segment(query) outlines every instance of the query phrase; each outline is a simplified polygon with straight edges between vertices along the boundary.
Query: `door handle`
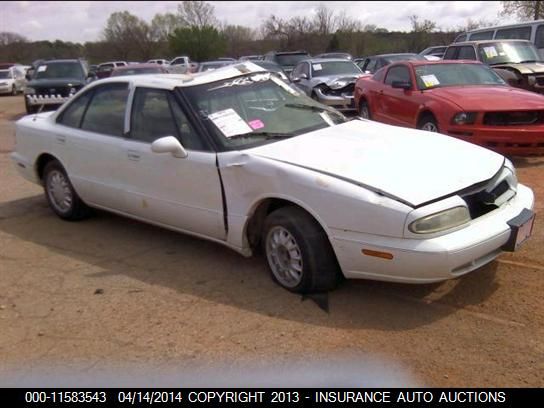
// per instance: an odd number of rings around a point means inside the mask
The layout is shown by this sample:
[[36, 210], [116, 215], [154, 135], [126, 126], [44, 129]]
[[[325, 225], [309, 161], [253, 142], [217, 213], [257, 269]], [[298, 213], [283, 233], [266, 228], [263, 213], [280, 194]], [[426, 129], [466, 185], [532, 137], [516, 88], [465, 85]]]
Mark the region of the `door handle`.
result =
[[139, 153], [135, 151], [131, 150], [130, 149], [127, 153], [129, 160], [138, 161], [139, 161], [141, 157]]
[[56, 135], [56, 137], [55, 138], [57, 142], [61, 144], [65, 144], [66, 140], [66, 137], [62, 135]]

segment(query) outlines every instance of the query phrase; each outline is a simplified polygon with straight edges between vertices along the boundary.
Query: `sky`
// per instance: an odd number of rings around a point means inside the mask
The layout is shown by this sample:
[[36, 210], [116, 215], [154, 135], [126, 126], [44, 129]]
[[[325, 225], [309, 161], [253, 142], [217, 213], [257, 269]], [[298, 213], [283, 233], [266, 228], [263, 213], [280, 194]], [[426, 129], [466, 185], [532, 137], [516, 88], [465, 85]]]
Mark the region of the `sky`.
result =
[[[466, 25], [467, 19], [492, 21], [502, 24], [517, 22], [514, 17], [500, 17], [499, 12], [503, 9], [498, 1], [373, 1], [209, 1], [215, 8], [215, 13], [218, 19], [229, 24], [242, 25], [257, 28], [271, 13], [281, 18], [289, 18], [293, 16], [311, 16], [319, 5], [323, 4], [338, 14], [344, 11], [350, 16], [359, 19], [363, 25], [372, 24], [393, 31], [410, 31], [411, 26], [409, 17], [415, 14], [422, 20], [427, 19], [436, 22], [438, 28], [447, 29]], [[59, 40], [75, 42], [97, 41], [110, 14], [117, 11], [127, 11], [149, 22], [156, 13], [175, 12], [179, 2], [175, 1], [28, 1], [0, 1], [0, 32], [5, 31], [21, 34], [31, 41], [44, 40]]]

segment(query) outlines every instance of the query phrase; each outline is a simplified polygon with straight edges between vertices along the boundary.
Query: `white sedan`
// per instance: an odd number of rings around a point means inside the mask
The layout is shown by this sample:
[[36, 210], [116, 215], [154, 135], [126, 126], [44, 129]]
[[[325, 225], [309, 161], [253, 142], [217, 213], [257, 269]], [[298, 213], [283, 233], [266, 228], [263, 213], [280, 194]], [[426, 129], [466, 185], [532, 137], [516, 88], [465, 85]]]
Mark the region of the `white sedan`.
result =
[[360, 119], [348, 120], [336, 111], [315, 102], [256, 65], [247, 61], [196, 76], [172, 75], [116, 77], [93, 82], [56, 111], [27, 116], [16, 122], [16, 150], [11, 156], [19, 172], [29, 180], [42, 185], [52, 210], [63, 219], [74, 220], [89, 216], [92, 206], [220, 243], [248, 257], [261, 247], [275, 280], [290, 291], [305, 293], [332, 290], [341, 277], [412, 283], [426, 283], [455, 278], [489, 263], [503, 251], [513, 251], [530, 236], [534, 217], [534, 192], [518, 182], [513, 164], [498, 153], [443, 135], [391, 126]]

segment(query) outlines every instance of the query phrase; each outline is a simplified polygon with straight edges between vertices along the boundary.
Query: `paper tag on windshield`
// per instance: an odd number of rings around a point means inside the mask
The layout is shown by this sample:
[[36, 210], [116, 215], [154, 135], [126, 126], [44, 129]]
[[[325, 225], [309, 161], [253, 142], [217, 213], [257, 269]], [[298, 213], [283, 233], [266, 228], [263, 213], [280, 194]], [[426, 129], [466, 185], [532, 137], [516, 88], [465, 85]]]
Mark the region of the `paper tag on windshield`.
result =
[[322, 69], [322, 65], [320, 64], [313, 64], [312, 66], [315, 71], [323, 70]]
[[436, 86], [440, 84], [439, 80], [437, 79], [435, 75], [431, 74], [432, 75], [424, 75], [420, 77], [423, 82], [425, 86], [425, 87], [429, 87]]
[[487, 58], [493, 58], [498, 56], [498, 54], [496, 48], [493, 46], [489, 46], [491, 47], [485, 47], [483, 48]]
[[37, 72], [45, 72], [47, 68], [47, 65], [41, 65], [43, 66], [39, 66], [37, 70]]
[[208, 117], [227, 138], [233, 136], [252, 132], [251, 127], [240, 117], [236, 111], [231, 108], [221, 111], [208, 115]]

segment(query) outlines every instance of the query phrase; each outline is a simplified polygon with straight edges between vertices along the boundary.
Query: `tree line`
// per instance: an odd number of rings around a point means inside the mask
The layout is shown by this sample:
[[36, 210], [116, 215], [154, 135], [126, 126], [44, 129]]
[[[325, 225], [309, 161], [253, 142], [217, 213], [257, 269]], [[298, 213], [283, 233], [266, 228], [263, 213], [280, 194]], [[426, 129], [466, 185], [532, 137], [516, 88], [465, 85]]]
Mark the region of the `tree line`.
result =
[[[426, 19], [422, 20], [416, 15], [410, 16], [411, 32], [391, 31], [376, 25], [362, 25], [360, 21], [344, 12], [335, 12], [321, 3], [311, 17], [295, 16], [285, 19], [272, 14], [257, 29], [225, 23], [217, 18], [213, 5], [205, 1], [181, 1], [174, 13], [156, 14], [149, 23], [127, 11], [115, 12], [110, 15], [98, 41], [79, 43], [60, 41], [28, 41], [23, 35], [7, 32], [0, 32], [0, 60], [18, 62], [28, 64], [39, 58], [85, 58], [93, 64], [109, 60], [144, 61], [154, 58], [170, 59], [179, 55], [189, 55], [193, 60], [202, 61], [228, 56], [237, 58], [243, 55], [262, 54], [271, 50], [290, 50], [303, 49], [312, 54], [330, 51], [344, 51], [356, 56], [360, 56], [391, 52], [418, 52], [431, 45], [449, 45], [458, 34], [467, 30], [499, 24], [495, 21], [467, 19], [465, 26], [446, 29], [439, 29], [435, 22]], [[544, 18], [544, 5], [539, 1], [503, 1], [503, 15], [515, 14], [521, 19]]]

